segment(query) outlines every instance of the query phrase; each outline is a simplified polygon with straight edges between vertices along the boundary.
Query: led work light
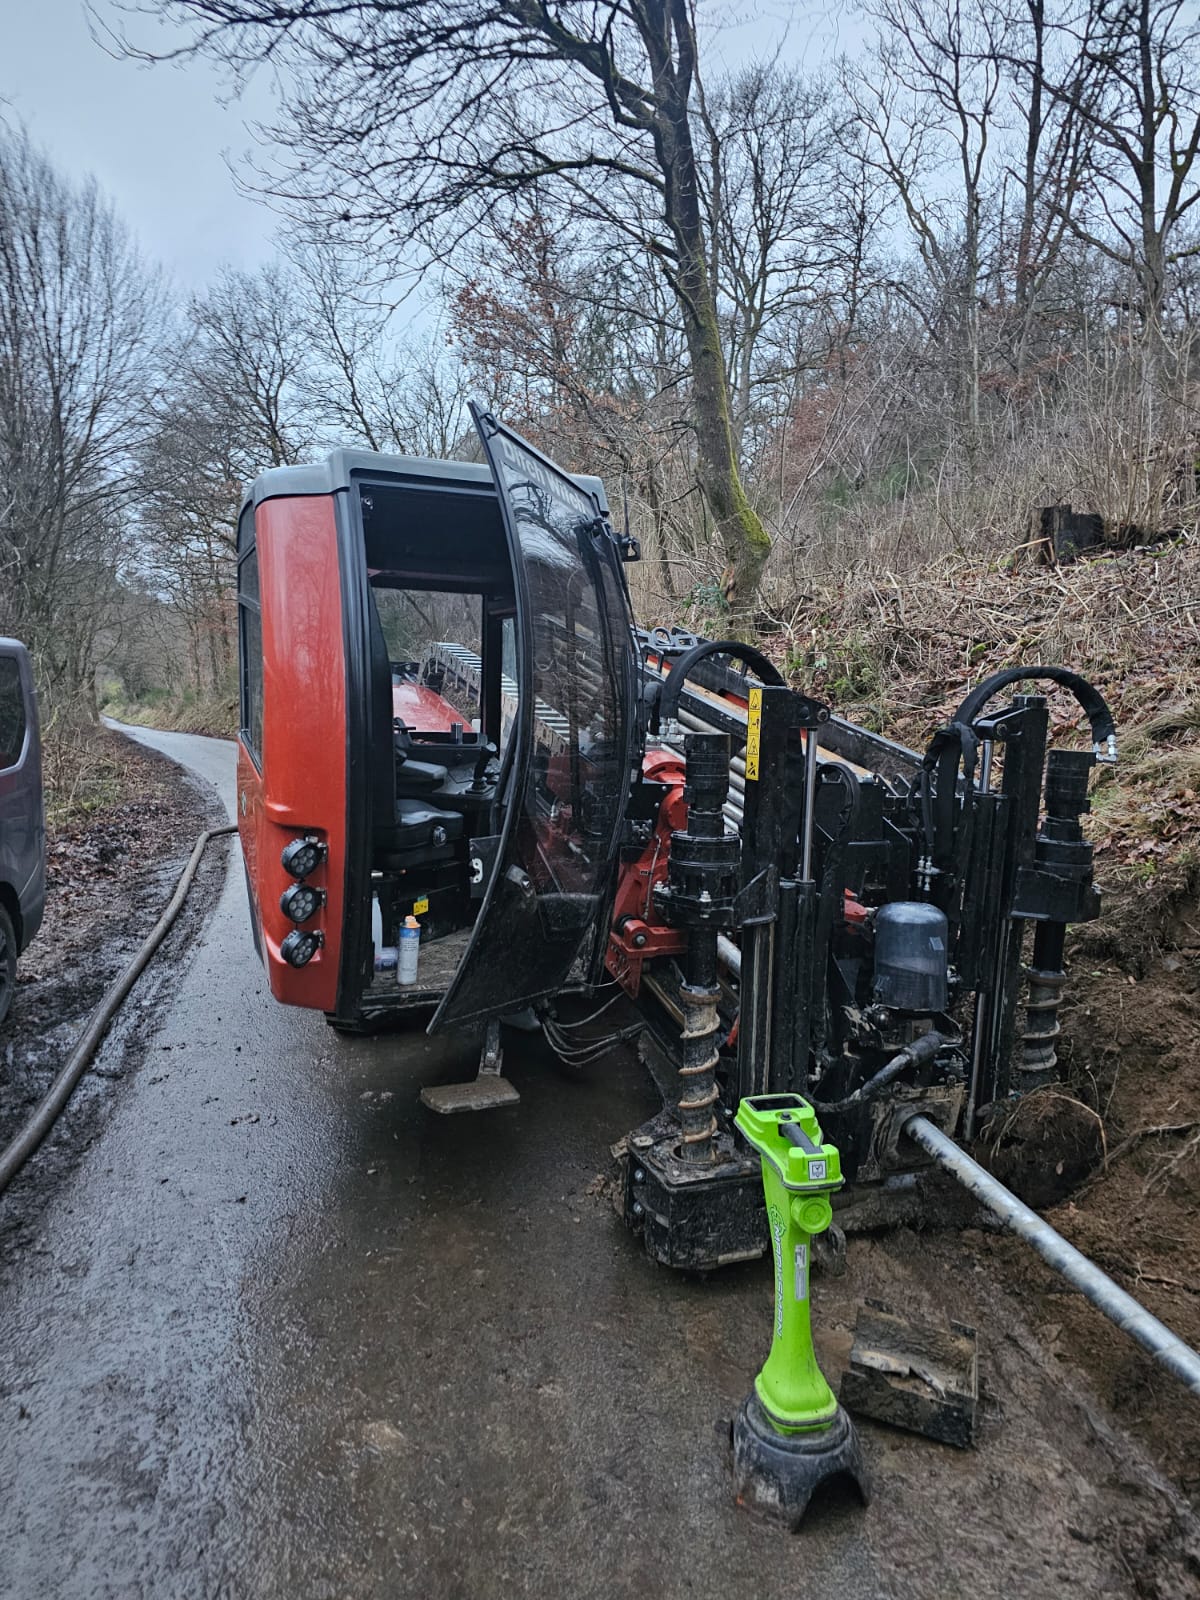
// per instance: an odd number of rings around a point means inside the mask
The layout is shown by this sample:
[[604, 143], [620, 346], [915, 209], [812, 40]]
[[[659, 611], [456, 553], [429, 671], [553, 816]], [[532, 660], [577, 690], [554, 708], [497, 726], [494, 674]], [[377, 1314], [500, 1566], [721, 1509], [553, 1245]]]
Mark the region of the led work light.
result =
[[281, 861], [284, 868], [296, 880], [302, 880], [312, 873], [327, 856], [327, 847], [318, 840], [300, 837], [293, 840], [282, 850]]

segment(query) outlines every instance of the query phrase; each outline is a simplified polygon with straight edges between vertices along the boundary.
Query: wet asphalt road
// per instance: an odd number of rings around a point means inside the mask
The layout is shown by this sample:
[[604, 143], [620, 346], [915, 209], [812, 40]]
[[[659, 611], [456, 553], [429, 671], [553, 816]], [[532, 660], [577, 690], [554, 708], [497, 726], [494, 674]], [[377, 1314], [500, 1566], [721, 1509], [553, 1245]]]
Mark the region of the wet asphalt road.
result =
[[[479, 1040], [409, 1033], [355, 1041], [271, 1000], [250, 940], [237, 844], [197, 881], [205, 911], [193, 906], [102, 1051], [98, 1068], [117, 1076], [100, 1131], [67, 1175], [38, 1187], [36, 1162], [0, 1202], [20, 1209], [0, 1271], [0, 1596], [5, 1600], [355, 1600], [359, 1597], [762, 1600], [830, 1592], [839, 1600], [1194, 1595], [1193, 1577], [1158, 1582], [1185, 1521], [1170, 1490], [1031, 1334], [1011, 1293], [994, 1285], [954, 1234], [852, 1242], [849, 1274], [814, 1287], [819, 1350], [834, 1380], [862, 1296], [875, 1295], [927, 1317], [960, 1316], [980, 1326], [986, 1385], [979, 1448], [962, 1453], [878, 1426], [862, 1429], [877, 1496], [867, 1513], [841, 1499], [813, 1513], [796, 1539], [753, 1523], [731, 1503], [727, 1431], [769, 1339], [770, 1270], [761, 1263], [690, 1283], [650, 1265], [597, 1189], [613, 1142], [657, 1107], [635, 1059], [624, 1053], [570, 1078], [529, 1035], [507, 1036], [505, 1072], [523, 1093], [518, 1108], [442, 1120], [419, 1107], [420, 1086], [473, 1075]], [[233, 813], [233, 747], [221, 741], [136, 732], [213, 786]]]
[[[795, 1542], [752, 1523], [730, 1503], [725, 1430], [767, 1340], [769, 1276], [757, 1268], [707, 1286], [680, 1282], [645, 1261], [593, 1184], [612, 1143], [656, 1105], [633, 1058], [624, 1056], [572, 1080], [527, 1036], [508, 1037], [505, 1069], [524, 1096], [517, 1109], [439, 1120], [417, 1104], [422, 1083], [473, 1075], [479, 1042], [473, 1037], [341, 1039], [314, 1016], [274, 1004], [250, 943], [240, 865], [232, 855], [218, 898], [176, 967], [100, 1136], [39, 1216], [31, 1249], [5, 1265], [0, 1333], [0, 1593], [24, 1600], [148, 1596], [601, 1596], [628, 1594], [765, 1597], [796, 1593]], [[804, 1547], [805, 1586], [836, 1582], [846, 1600], [887, 1594], [864, 1538], [861, 1511], [833, 1506]], [[220, 741], [139, 732], [137, 736], [213, 783], [233, 811], [233, 746]]]

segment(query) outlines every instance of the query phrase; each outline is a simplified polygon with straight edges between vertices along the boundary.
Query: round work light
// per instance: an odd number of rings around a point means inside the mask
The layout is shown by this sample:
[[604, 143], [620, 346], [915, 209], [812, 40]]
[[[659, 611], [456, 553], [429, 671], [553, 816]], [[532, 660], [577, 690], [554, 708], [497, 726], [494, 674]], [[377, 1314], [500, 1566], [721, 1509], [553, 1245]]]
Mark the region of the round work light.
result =
[[322, 934], [315, 930], [302, 930], [296, 927], [284, 939], [281, 946], [281, 955], [291, 965], [298, 968], [305, 966], [312, 958], [323, 942]]
[[308, 920], [319, 910], [325, 899], [324, 891], [302, 882], [298, 882], [287, 888], [281, 896], [280, 903], [281, 910], [293, 923], [300, 924]]
[[284, 869], [297, 880], [305, 879], [324, 860], [327, 853], [326, 846], [316, 840], [305, 838], [295, 838], [282, 850], [281, 861]]

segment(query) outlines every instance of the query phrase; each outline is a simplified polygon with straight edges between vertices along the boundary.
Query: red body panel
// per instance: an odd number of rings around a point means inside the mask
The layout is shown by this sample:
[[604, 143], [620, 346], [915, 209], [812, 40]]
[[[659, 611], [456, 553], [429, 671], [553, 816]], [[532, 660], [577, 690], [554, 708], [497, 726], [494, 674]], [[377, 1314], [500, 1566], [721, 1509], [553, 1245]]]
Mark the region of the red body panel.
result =
[[[311, 496], [267, 500], [257, 508], [255, 521], [262, 609], [264, 680], [262, 774], [243, 744], [238, 743], [239, 827], [271, 990], [280, 1002], [330, 1011], [335, 1008], [342, 934], [346, 831], [346, 679], [341, 586], [333, 497]], [[279, 956], [282, 941], [293, 925], [280, 909], [280, 895], [293, 882], [279, 861], [285, 844], [298, 836], [314, 836], [327, 846], [327, 860], [306, 880], [326, 892], [327, 903], [304, 927], [320, 929], [326, 942], [305, 968], [292, 968]]]
[[450, 732], [454, 723], [467, 724], [468, 719], [440, 695], [423, 685], [412, 681], [393, 681], [392, 690], [393, 714], [415, 733]]

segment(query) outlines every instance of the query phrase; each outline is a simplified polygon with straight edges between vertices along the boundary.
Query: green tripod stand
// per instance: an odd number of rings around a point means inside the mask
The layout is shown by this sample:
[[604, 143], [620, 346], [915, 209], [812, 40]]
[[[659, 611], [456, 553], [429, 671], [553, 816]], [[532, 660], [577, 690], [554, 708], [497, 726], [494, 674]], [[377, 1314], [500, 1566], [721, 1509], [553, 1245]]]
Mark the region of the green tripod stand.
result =
[[752, 1392], [740, 1409], [733, 1428], [735, 1490], [739, 1502], [795, 1529], [818, 1486], [840, 1474], [851, 1480], [866, 1503], [870, 1492], [857, 1434], [819, 1369], [812, 1343], [809, 1286], [813, 1236], [823, 1232], [832, 1222], [831, 1193], [842, 1186], [838, 1150], [824, 1142], [814, 1109], [797, 1095], [779, 1094], [742, 1099], [735, 1124], [760, 1155], [774, 1263], [775, 1289], [772, 1345]]

